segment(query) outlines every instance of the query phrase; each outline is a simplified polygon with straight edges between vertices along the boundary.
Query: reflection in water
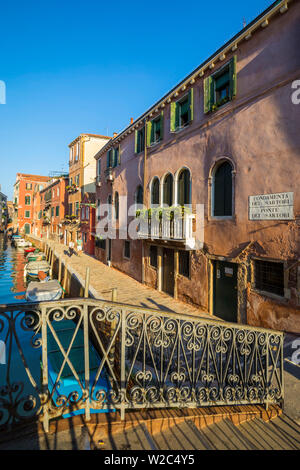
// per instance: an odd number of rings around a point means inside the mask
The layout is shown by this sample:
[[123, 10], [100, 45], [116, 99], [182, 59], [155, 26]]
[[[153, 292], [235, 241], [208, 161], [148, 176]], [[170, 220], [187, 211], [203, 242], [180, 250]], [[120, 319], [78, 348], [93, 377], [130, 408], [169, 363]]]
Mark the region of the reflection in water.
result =
[[19, 249], [12, 247], [10, 243], [3, 234], [0, 234], [0, 304], [15, 303], [18, 301], [24, 301], [26, 286], [23, 275], [25, 262], [24, 249]]
[[[32, 344], [33, 332], [28, 330], [25, 321], [25, 314], [21, 311], [9, 312], [4, 309], [4, 313], [0, 314], [0, 341], [5, 350], [2, 355], [6, 359], [0, 363], [0, 428], [9, 424], [34, 416], [40, 407], [39, 395], [41, 371], [40, 366], [41, 348], [34, 348]], [[13, 248], [4, 235], [0, 234], [0, 304], [26, 302], [25, 297], [26, 284], [24, 278], [24, 268], [25, 262], [24, 249]]]

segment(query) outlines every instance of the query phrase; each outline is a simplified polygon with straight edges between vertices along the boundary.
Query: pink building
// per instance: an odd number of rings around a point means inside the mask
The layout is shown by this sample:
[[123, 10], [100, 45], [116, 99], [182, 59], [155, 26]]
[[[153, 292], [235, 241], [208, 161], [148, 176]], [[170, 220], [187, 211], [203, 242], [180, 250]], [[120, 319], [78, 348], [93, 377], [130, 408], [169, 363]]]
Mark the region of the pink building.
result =
[[[300, 107], [292, 98], [294, 82], [300, 78], [299, 34], [300, 2], [282, 1], [276, 2], [215, 53], [141, 116], [107, 143], [97, 154], [97, 234], [104, 215], [100, 208], [107, 203], [112, 203], [111, 218], [117, 231], [118, 238], [105, 240], [103, 236], [97, 237], [95, 253], [98, 258], [150, 286], [182, 300], [199, 306], [225, 320], [269, 327], [300, 333], [300, 306], [299, 229], [300, 197], [299, 193], [300, 149], [299, 118]], [[174, 209], [188, 204], [190, 208], [180, 229], [174, 222], [146, 215], [147, 222], [139, 232], [138, 239], [132, 239], [125, 230], [135, 218], [135, 209], [128, 218], [128, 207], [143, 202], [146, 208], [168, 206]]]

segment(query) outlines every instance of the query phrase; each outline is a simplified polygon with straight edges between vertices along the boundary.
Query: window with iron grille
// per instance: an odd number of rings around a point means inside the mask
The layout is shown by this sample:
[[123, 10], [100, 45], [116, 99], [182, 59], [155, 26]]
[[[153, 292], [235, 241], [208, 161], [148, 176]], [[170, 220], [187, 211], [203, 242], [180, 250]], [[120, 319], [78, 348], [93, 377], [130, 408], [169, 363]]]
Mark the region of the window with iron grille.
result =
[[124, 243], [124, 257], [129, 259], [130, 257], [130, 242], [125, 240]]
[[254, 260], [254, 270], [255, 288], [263, 291], [272, 293], [280, 296], [284, 296], [284, 266], [282, 262], [274, 262], [258, 260]]
[[186, 277], [190, 277], [190, 252], [188, 251], [179, 251], [179, 274], [180, 274]]
[[150, 248], [150, 265], [153, 267], [157, 268], [157, 246], [151, 245]]

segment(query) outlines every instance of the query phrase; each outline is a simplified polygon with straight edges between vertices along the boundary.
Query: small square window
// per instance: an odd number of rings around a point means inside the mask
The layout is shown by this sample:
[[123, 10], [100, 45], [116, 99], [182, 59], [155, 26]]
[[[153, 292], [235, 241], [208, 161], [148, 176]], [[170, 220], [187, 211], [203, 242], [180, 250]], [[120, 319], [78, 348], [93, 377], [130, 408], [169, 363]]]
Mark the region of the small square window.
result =
[[30, 211], [25, 211], [25, 218], [30, 218]]
[[130, 242], [125, 240], [124, 243], [124, 258], [130, 259]]
[[179, 274], [188, 278], [190, 277], [190, 252], [188, 251], [179, 251]]

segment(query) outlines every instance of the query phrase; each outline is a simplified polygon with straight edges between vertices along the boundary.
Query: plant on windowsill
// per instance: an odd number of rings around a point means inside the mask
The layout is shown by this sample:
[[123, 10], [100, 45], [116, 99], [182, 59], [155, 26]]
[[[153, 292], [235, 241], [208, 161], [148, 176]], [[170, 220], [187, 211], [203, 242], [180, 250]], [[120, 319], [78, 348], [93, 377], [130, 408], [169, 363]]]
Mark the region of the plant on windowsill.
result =
[[217, 110], [217, 109], [225, 104], [230, 101], [230, 99], [228, 95], [227, 97], [225, 97], [221, 100], [220, 100], [212, 105], [212, 112]]

